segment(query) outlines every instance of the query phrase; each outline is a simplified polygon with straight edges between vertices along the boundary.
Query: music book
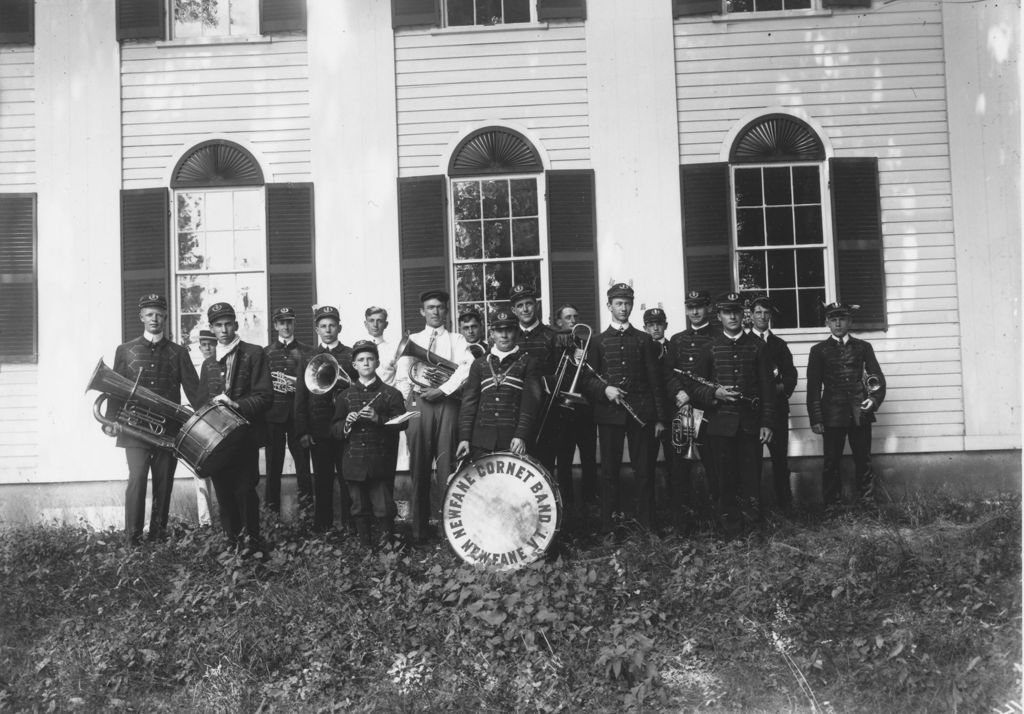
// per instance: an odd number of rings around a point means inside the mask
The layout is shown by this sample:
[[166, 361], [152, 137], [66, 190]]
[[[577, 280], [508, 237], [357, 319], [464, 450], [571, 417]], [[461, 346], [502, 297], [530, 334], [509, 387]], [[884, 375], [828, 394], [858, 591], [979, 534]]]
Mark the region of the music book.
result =
[[384, 426], [401, 424], [412, 419], [420, 416], [420, 412], [416, 411], [408, 411], [385, 422]]

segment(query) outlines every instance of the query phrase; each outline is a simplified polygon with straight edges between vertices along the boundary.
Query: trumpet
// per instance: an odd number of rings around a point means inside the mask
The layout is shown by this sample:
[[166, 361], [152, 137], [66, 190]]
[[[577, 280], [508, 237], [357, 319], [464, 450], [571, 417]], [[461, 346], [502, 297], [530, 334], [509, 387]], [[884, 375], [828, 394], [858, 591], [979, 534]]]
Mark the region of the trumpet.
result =
[[[711, 381], [696, 375], [689, 371], [674, 368], [674, 371], [682, 376], [690, 378], [698, 383], [716, 390], [720, 388], [731, 389], [730, 387]], [[760, 397], [747, 397], [740, 394], [737, 398], [737, 402], [742, 403], [752, 410], [756, 410], [760, 408]]]
[[325, 352], [312, 357], [306, 367], [304, 373], [304, 383], [311, 394], [322, 395], [333, 390], [338, 383], [342, 382], [344, 386], [351, 386], [352, 381], [348, 374], [341, 368], [337, 360], [332, 354]]
[[423, 389], [439, 387], [447, 381], [458, 368], [458, 364], [442, 357], [424, 348], [412, 341], [411, 337], [407, 335], [402, 339], [396, 351], [396, 360], [402, 357], [411, 357], [414, 361], [409, 372], [410, 381]]
[[673, 419], [671, 437], [673, 446], [677, 454], [681, 454], [684, 460], [693, 461], [701, 460], [696, 439], [697, 429], [693, 405], [687, 404], [680, 407]]
[[294, 393], [296, 389], [297, 378], [282, 371], [272, 371], [271, 374], [273, 385], [273, 390], [278, 393]]

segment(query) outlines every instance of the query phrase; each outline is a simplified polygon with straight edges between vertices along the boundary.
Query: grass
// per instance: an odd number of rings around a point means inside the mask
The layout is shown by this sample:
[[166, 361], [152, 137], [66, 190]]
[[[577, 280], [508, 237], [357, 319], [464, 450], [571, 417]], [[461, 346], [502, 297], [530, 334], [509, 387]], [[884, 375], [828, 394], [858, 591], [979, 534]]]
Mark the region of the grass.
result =
[[122, 547], [119, 533], [70, 527], [27, 527], [0, 532], [0, 711], [292, 712], [551, 711], [951, 712], [1000, 711], [1021, 699], [1021, 521], [1019, 497], [965, 500], [917, 497], [897, 504], [801, 515], [793, 521], [775, 519], [735, 540], [723, 541], [709, 535], [653, 539], [629, 528], [620, 542], [587, 536], [568, 540], [559, 559], [510, 574], [488, 573], [463, 565], [444, 547], [367, 554], [349, 541], [314, 539], [294, 525], [271, 521], [266, 524], [278, 548], [263, 565], [222, 552], [217, 533], [178, 525], [170, 541], [133, 550]]

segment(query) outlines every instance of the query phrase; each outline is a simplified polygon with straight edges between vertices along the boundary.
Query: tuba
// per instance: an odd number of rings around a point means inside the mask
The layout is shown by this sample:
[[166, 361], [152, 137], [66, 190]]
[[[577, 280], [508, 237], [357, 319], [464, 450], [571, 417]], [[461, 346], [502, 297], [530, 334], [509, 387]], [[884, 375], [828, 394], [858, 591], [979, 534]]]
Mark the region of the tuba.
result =
[[422, 388], [435, 388], [445, 383], [458, 368], [458, 364], [424, 348], [417, 344], [407, 335], [400, 342], [396, 351], [396, 360], [403, 357], [412, 357], [413, 363], [409, 372], [410, 379], [413, 383]]
[[311, 394], [322, 395], [332, 391], [339, 382], [343, 382], [345, 386], [351, 386], [352, 382], [350, 377], [340, 366], [337, 360], [332, 354], [325, 352], [311, 358], [306, 367], [303, 375], [305, 385]]

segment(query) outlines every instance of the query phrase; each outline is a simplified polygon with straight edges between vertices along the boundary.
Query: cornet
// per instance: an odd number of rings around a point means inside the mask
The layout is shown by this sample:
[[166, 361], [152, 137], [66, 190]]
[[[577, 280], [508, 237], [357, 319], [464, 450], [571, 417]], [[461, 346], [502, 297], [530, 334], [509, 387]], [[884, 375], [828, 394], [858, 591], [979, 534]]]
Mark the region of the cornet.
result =
[[271, 374], [273, 386], [273, 390], [278, 393], [294, 393], [296, 388], [297, 378], [282, 371], [272, 371]]
[[684, 460], [693, 461], [701, 460], [696, 439], [697, 431], [693, 406], [689, 403], [679, 408], [672, 422], [672, 444], [677, 454], [681, 454]]

